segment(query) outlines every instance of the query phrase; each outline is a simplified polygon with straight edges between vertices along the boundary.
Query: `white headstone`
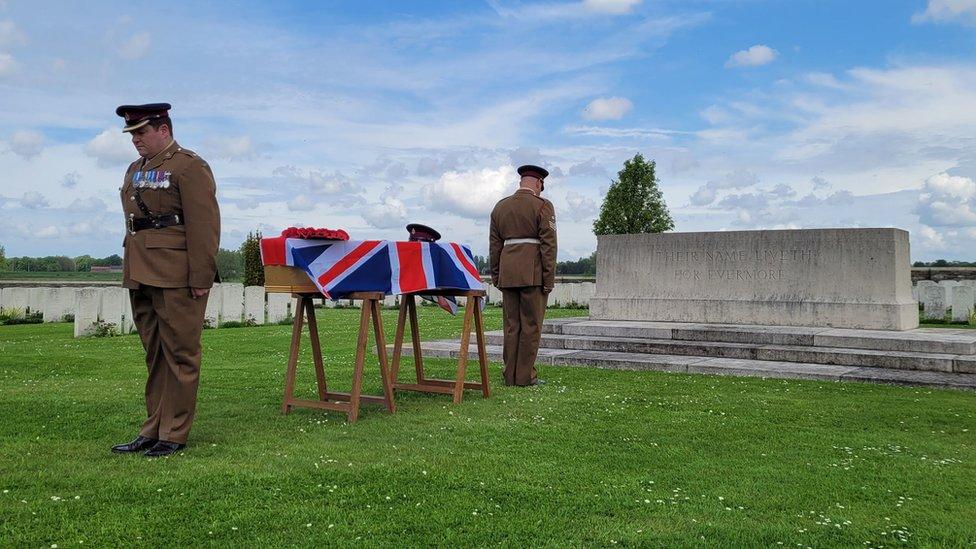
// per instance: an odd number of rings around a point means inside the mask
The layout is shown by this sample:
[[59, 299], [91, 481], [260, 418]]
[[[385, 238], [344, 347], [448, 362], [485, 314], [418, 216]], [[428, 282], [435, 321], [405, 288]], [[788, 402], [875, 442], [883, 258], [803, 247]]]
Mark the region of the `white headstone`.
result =
[[43, 313], [44, 305], [46, 294], [46, 288], [42, 287], [32, 287], [28, 289], [28, 309], [30, 314], [34, 314]]
[[98, 320], [101, 301], [101, 291], [97, 288], [81, 288], [75, 294], [74, 315], [74, 336], [78, 337], [89, 335], [92, 328]]
[[265, 290], [263, 286], [249, 286], [244, 289], [244, 316], [245, 320], [252, 320], [257, 324], [265, 324]]
[[76, 295], [78, 289], [74, 287], [60, 287], [58, 290], [58, 298], [65, 315], [74, 315], [75, 309], [74, 310]]
[[244, 310], [244, 288], [243, 284], [237, 283], [222, 283], [220, 286], [220, 322], [242, 321]]
[[581, 305], [589, 306], [589, 301], [595, 296], [596, 292], [596, 282], [581, 282], [581, 293], [583, 301], [582, 300]]
[[222, 293], [221, 288], [222, 284], [215, 283], [208, 294], [204, 320], [205, 325], [214, 328], [218, 327], [220, 318], [220, 312], [222, 300]]
[[21, 318], [25, 316], [28, 306], [28, 301], [29, 297], [27, 288], [11, 287], [7, 287], [2, 289], [3, 295], [2, 302], [5, 313]]
[[54, 287], [44, 288], [45, 294], [43, 299], [42, 318], [44, 323], [60, 322], [66, 313], [62, 305], [60, 298], [59, 288]]
[[938, 284], [946, 289], [946, 303], [949, 304], [953, 303], [953, 292], [955, 287], [959, 285], [958, 281], [952, 280], [943, 280], [938, 282]]
[[289, 318], [289, 303], [291, 299], [290, 294], [280, 293], [268, 293], [267, 297], [268, 323], [277, 323]]
[[109, 287], [101, 289], [101, 297], [100, 320], [105, 323], [113, 326], [115, 332], [122, 333], [124, 328], [123, 321], [123, 313], [126, 303], [125, 298], [128, 290], [120, 287]]
[[486, 284], [487, 294], [487, 301], [491, 304], [500, 305], [502, 301], [502, 295], [501, 290], [497, 288], [490, 284]]
[[976, 280], [961, 280], [960, 282], [959, 280], [959, 285], [966, 286], [973, 289], [974, 291], [974, 298], [976, 298]]
[[941, 320], [945, 317], [947, 303], [946, 298], [946, 287], [941, 285], [924, 285], [920, 287], [920, 294], [921, 302], [923, 306], [922, 317], [926, 319], [934, 319]]
[[397, 304], [397, 295], [386, 295], [383, 300], [382, 306], [387, 307], [395, 307]]
[[912, 296], [913, 300], [918, 301], [919, 299], [919, 288], [918, 284], [914, 284], [912, 288]]
[[122, 318], [121, 333], [126, 334], [133, 333], [137, 331], [135, 326], [134, 315], [131, 302], [131, 293], [129, 289], [123, 288], [123, 295]]
[[953, 289], [952, 316], [952, 321], [963, 321], [968, 322], [972, 316], [974, 301], [974, 291], [973, 287], [966, 285], [958, 285]]

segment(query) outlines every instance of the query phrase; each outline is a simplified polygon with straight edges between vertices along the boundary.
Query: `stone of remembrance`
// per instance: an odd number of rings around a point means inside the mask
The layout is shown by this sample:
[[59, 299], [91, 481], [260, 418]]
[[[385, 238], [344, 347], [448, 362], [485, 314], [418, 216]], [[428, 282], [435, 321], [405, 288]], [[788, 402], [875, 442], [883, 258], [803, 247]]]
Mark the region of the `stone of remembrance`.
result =
[[602, 320], [631, 320], [906, 330], [918, 327], [918, 304], [912, 299], [908, 232], [892, 228], [779, 230], [611, 235], [598, 237], [597, 293], [590, 301], [590, 318]]

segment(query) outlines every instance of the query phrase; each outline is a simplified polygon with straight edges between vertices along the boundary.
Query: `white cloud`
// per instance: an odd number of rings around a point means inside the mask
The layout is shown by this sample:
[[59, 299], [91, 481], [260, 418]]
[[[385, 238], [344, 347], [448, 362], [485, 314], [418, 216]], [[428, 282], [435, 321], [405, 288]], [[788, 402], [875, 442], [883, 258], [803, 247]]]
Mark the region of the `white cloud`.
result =
[[610, 97], [608, 98], [599, 98], [592, 101], [585, 107], [582, 114], [583, 118], [590, 120], [606, 120], [610, 119], [617, 120], [621, 118], [634, 107], [630, 100], [620, 97]]
[[66, 209], [71, 212], [90, 214], [102, 213], [108, 210], [108, 206], [104, 201], [96, 197], [90, 197], [86, 198], [80, 198], [76, 199], [69, 204]]
[[309, 197], [304, 194], [298, 194], [288, 201], [288, 209], [291, 211], [310, 211], [314, 209], [315, 204]]
[[581, 221], [593, 218], [599, 210], [595, 200], [580, 193], [571, 190], [566, 193], [566, 202], [568, 206], [565, 216], [574, 221]]
[[11, 45], [23, 45], [27, 42], [25, 34], [17, 28], [17, 27], [11, 20], [0, 21], [0, 47]]
[[690, 203], [695, 206], [705, 206], [713, 203], [717, 197], [718, 191], [728, 189], [740, 189], [749, 187], [758, 183], [758, 178], [755, 173], [742, 169], [726, 174], [722, 180], [712, 180], [701, 186], [697, 190], [690, 198]]
[[139, 32], [121, 45], [119, 49], [119, 55], [123, 58], [132, 60], [140, 58], [148, 52], [151, 42], [151, 35], [147, 32]]
[[55, 238], [59, 238], [63, 235], [59, 227], [53, 225], [49, 225], [32, 232], [32, 234], [38, 238], [50, 239]]
[[24, 193], [20, 201], [23, 207], [31, 209], [37, 209], [49, 207], [49, 203], [46, 197], [37, 191], [29, 191]]
[[81, 174], [76, 171], [72, 171], [64, 175], [62, 179], [62, 186], [69, 188], [75, 187], [81, 178]]
[[640, 4], [642, 0], [584, 0], [583, 4], [586, 9], [593, 12], [613, 14], [616, 15], [630, 13], [634, 7]]
[[28, 160], [41, 153], [44, 147], [44, 135], [38, 132], [27, 130], [16, 131], [12, 134], [8, 143], [9, 149], [14, 153]]
[[725, 64], [726, 68], [761, 66], [772, 62], [778, 55], [777, 51], [765, 45], [753, 45], [746, 50], [741, 50], [734, 53]]
[[346, 176], [340, 172], [335, 171], [330, 175], [315, 171], [310, 171], [309, 176], [309, 180], [313, 189], [318, 192], [333, 195], [339, 194], [348, 196], [363, 193], [363, 188], [352, 181]]
[[399, 198], [391, 194], [387, 194], [382, 197], [378, 203], [368, 205], [362, 213], [362, 217], [367, 223], [373, 227], [381, 229], [390, 229], [402, 226], [406, 222], [407, 210], [403, 201]]
[[919, 217], [919, 221], [925, 225], [933, 227], [971, 227], [976, 226], [976, 181], [967, 177], [953, 176], [946, 173], [940, 173], [927, 179], [922, 188], [915, 211]]
[[605, 178], [608, 174], [606, 169], [599, 163], [595, 157], [591, 157], [590, 159], [585, 161], [574, 164], [569, 168], [568, 173], [570, 176], [577, 177], [594, 177]]
[[917, 24], [928, 22], [948, 22], [957, 20], [967, 24], [972, 24], [976, 23], [976, 0], [929, 0], [928, 4], [924, 12], [917, 13], [912, 16], [912, 22]]
[[498, 200], [516, 189], [518, 178], [512, 166], [503, 166], [495, 169], [486, 168], [479, 170], [463, 172], [454, 171], [443, 174], [438, 181], [424, 187], [424, 193], [427, 204], [447, 212], [478, 220], [485, 220]]
[[253, 158], [257, 156], [256, 151], [250, 137], [246, 135], [240, 136], [223, 136], [211, 137], [205, 140], [205, 145], [208, 153], [214, 157], [232, 160], [244, 160]]
[[4, 77], [13, 74], [16, 70], [18, 65], [12, 55], [0, 51], [0, 77]]
[[103, 168], [128, 164], [134, 160], [137, 155], [129, 137], [118, 129], [106, 129], [86, 144], [84, 150], [85, 154], [96, 159], [99, 166]]

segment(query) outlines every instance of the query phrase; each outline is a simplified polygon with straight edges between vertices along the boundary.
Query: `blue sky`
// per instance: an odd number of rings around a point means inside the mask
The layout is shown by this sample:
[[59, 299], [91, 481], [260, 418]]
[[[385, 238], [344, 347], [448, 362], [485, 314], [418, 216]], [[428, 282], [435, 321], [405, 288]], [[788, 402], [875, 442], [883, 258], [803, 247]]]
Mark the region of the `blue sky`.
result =
[[136, 156], [113, 110], [120, 103], [171, 101], [177, 140], [209, 159], [217, 177], [223, 220], [222, 246], [235, 248], [253, 228], [272, 234], [295, 224], [346, 228], [354, 238], [403, 238], [407, 222], [424, 222], [483, 253], [487, 246], [487, 215], [493, 203], [516, 188], [515, 165], [539, 162], [552, 170], [546, 193], [557, 207], [561, 259], [575, 259], [596, 249], [590, 226], [607, 187], [626, 159], [639, 152], [657, 161], [659, 179], [679, 231], [785, 228], [896, 226], [911, 231], [913, 259], [976, 258], [976, 6], [976, 0], [851, 1], [799, 0], [642, 0], [390, 2], [215, 2], [201, 8], [197, 3], [101, 2], [53, 4], [0, 0], [0, 241], [9, 255], [120, 253], [122, 226], [118, 192], [124, 167]]

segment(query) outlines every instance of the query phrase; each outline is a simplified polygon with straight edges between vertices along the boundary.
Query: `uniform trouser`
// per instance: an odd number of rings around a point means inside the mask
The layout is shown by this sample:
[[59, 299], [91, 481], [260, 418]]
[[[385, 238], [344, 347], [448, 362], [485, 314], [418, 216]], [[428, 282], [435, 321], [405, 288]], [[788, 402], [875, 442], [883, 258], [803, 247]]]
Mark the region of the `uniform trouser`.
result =
[[541, 285], [515, 288], [502, 288], [504, 323], [504, 335], [503, 358], [505, 366], [504, 377], [506, 385], [517, 385], [522, 386], [534, 384], [537, 374], [535, 367], [547, 299]]
[[206, 305], [208, 296], [192, 299], [189, 288], [163, 288], [142, 285], [137, 289], [130, 290], [133, 318], [145, 350], [148, 375], [145, 391], [147, 417], [139, 434], [145, 437], [185, 444], [194, 418], [201, 357], [201, 336]]

